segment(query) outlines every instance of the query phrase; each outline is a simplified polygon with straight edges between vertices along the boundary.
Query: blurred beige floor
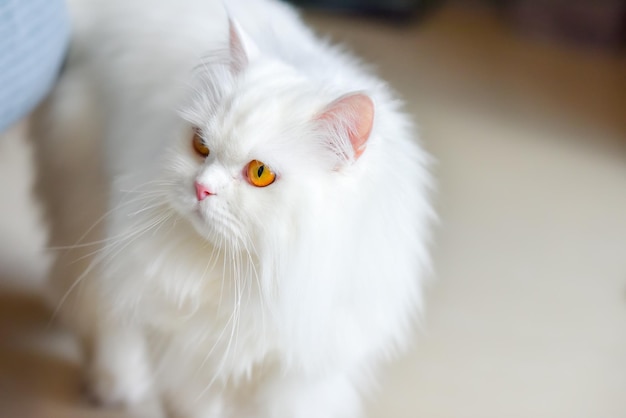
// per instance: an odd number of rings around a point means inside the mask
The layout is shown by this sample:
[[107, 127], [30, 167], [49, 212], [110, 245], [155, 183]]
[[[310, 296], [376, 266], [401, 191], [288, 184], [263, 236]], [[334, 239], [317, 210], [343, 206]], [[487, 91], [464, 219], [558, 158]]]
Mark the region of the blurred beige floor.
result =
[[[428, 309], [414, 349], [389, 368], [380, 380], [380, 396], [368, 400], [371, 417], [388, 418], [615, 418], [626, 417], [626, 59], [595, 50], [580, 50], [522, 38], [488, 13], [445, 9], [420, 26], [397, 27], [379, 22], [313, 15], [308, 18], [321, 31], [347, 44], [371, 63], [403, 95], [419, 123], [425, 146], [436, 156], [439, 187], [437, 205], [441, 215], [434, 252], [437, 279], [428, 289]], [[79, 370], [69, 337], [49, 324], [50, 314], [31, 295], [43, 273], [42, 229], [27, 193], [31, 175], [27, 150], [16, 138], [4, 138], [0, 146], [0, 417], [114, 417], [118, 414], [81, 407]]]

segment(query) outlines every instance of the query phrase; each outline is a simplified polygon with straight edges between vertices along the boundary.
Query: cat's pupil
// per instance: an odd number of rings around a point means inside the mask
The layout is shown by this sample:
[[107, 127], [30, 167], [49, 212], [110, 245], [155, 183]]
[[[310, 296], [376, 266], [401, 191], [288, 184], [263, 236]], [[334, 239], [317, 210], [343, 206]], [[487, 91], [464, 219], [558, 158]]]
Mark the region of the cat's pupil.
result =
[[262, 175], [264, 171], [264, 165], [262, 165], [258, 168], [257, 172], [257, 176], [260, 178]]

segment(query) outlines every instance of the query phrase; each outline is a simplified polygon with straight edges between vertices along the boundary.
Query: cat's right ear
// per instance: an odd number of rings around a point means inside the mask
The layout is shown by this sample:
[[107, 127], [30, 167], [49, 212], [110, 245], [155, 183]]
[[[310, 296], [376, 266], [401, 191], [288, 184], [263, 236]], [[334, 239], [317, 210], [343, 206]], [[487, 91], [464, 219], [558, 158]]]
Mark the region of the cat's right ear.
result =
[[229, 27], [229, 41], [230, 63], [230, 67], [233, 74], [237, 74], [244, 70], [252, 59], [259, 55], [259, 50], [251, 39], [240, 26], [232, 17], [228, 17]]
[[356, 161], [362, 155], [366, 148], [373, 127], [375, 110], [374, 104], [371, 98], [362, 92], [355, 92], [341, 97], [327, 106], [321, 114], [317, 116], [316, 120], [321, 123], [329, 140], [329, 145], [336, 155], [345, 161]]

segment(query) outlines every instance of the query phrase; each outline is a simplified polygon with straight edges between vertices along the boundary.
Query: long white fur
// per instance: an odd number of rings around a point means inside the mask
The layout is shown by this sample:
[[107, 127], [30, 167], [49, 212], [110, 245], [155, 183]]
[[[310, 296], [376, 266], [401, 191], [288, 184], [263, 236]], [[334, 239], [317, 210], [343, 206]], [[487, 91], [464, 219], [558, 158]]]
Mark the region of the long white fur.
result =
[[[434, 216], [427, 196], [431, 185], [427, 155], [417, 144], [411, 123], [386, 85], [346, 53], [315, 38], [289, 6], [270, 0], [211, 0], [110, 0], [94, 2], [70, 1], [74, 24], [74, 40], [66, 72], [51, 98], [35, 117], [34, 130], [40, 169], [38, 191], [46, 202], [51, 225], [50, 243], [58, 255], [51, 274], [58, 314], [75, 326], [86, 342], [94, 393], [104, 403], [119, 403], [131, 407], [156, 392], [177, 417], [346, 418], [360, 414], [359, 392], [372, 386], [377, 365], [409, 342], [421, 304], [421, 286], [428, 267], [429, 224]], [[345, 132], [325, 126], [318, 117], [335, 99], [356, 92], [370, 96], [376, 107], [373, 128], [364, 153], [356, 160]], [[243, 168], [252, 159], [262, 160], [277, 173], [277, 181], [266, 188], [254, 188], [243, 179]], [[211, 153], [204, 161], [191, 148], [192, 127], [200, 127]], [[238, 34], [246, 64], [233, 66], [228, 19]], [[211, 185], [218, 193], [198, 204], [192, 184], [197, 180]]]

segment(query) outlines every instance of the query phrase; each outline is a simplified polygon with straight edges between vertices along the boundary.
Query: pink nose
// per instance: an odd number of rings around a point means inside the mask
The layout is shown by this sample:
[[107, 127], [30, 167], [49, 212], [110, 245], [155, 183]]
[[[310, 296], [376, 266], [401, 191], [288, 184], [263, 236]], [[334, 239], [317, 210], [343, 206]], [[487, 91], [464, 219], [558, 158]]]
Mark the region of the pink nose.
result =
[[196, 181], [194, 184], [198, 201], [202, 201], [203, 200], [207, 197], [215, 194], [214, 192], [210, 190], [207, 186], [200, 183]]

